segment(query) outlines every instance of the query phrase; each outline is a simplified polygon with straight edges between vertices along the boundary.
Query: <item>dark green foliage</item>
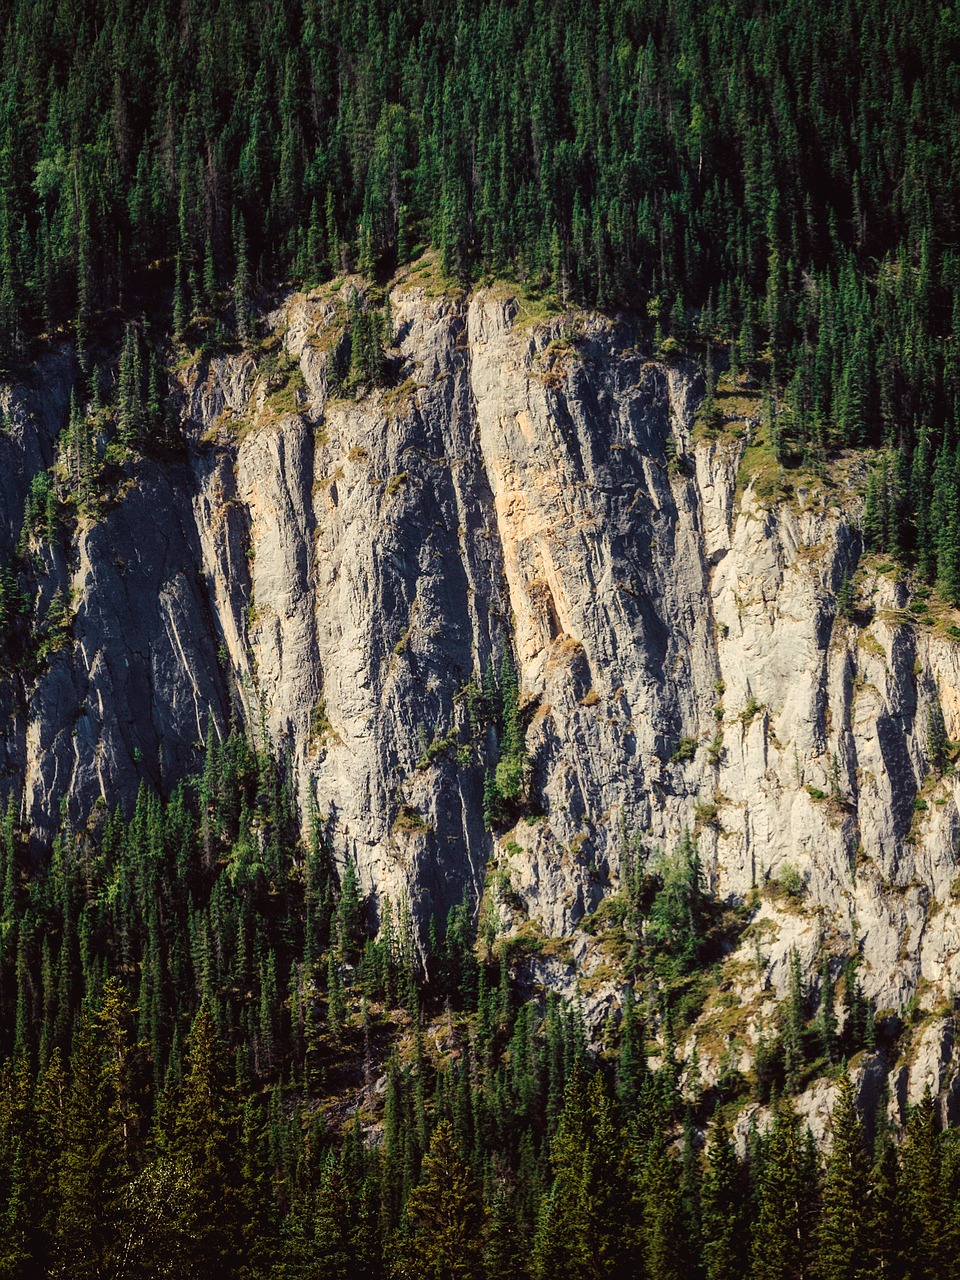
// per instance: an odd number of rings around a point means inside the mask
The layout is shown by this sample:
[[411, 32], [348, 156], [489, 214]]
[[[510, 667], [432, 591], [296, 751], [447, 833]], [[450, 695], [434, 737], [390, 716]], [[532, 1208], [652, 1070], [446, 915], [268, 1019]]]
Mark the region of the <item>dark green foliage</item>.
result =
[[667, 949], [681, 971], [689, 970], [695, 965], [699, 947], [702, 943], [705, 906], [703, 875], [695, 838], [686, 831], [674, 853], [663, 861], [660, 868], [662, 885], [653, 901], [648, 922], [648, 932], [651, 940]]
[[486, 774], [484, 782], [483, 807], [486, 824], [490, 830], [507, 825], [519, 815], [528, 792], [528, 760], [526, 751], [525, 730], [516, 671], [511, 656], [505, 651], [497, 674], [491, 658], [485, 673], [478, 712], [495, 730], [497, 749], [496, 763]]
[[815, 1011], [811, 1010], [814, 995], [804, 982], [799, 954], [794, 950], [790, 953], [788, 996], [779, 1009], [775, 1031], [765, 1031], [758, 1043], [754, 1067], [757, 1095], [766, 1102], [776, 1090], [798, 1093], [825, 1064], [877, 1047], [874, 1007], [865, 996], [857, 976], [858, 955], [845, 957], [842, 972], [842, 1030], [836, 1007], [837, 987], [834, 976], [835, 959], [826, 954], [821, 961], [819, 999]]
[[22, 656], [26, 628], [25, 623], [30, 611], [31, 599], [22, 587], [17, 573], [12, 566], [0, 566], [0, 669], [14, 667]]
[[645, 1274], [652, 1280], [684, 1280], [691, 1272], [694, 1250], [688, 1233], [690, 1224], [684, 1217], [684, 1209], [677, 1163], [668, 1152], [664, 1133], [657, 1133], [649, 1141], [643, 1162], [641, 1178], [643, 1216], [641, 1238]]
[[109, 1122], [106, 1086], [99, 1049], [89, 1017], [80, 1022], [71, 1059], [71, 1083], [64, 1102], [62, 1141], [56, 1190], [56, 1231], [53, 1249], [56, 1268], [81, 1277], [96, 1277], [106, 1272], [117, 1231], [120, 1173], [117, 1134]]
[[24, 517], [21, 535], [21, 542], [30, 535], [52, 543], [56, 535], [56, 497], [50, 474], [45, 471], [40, 471], [32, 478], [25, 506]]
[[844, 1046], [848, 1053], [852, 1054], [862, 1047], [873, 1048], [875, 1041], [874, 1012], [871, 1004], [865, 997], [858, 977], [859, 955], [855, 953], [847, 958], [844, 964], [844, 986], [843, 997], [844, 1019]]
[[624, 1193], [625, 1153], [616, 1108], [599, 1073], [588, 1082], [583, 1073], [575, 1071], [567, 1086], [563, 1109], [550, 1145], [550, 1162], [555, 1182], [543, 1206], [533, 1253], [533, 1274], [536, 1280], [565, 1280], [569, 1277], [614, 1275], [625, 1244], [622, 1217], [628, 1207]]
[[[892, 463], [872, 502], [868, 535], [932, 562], [950, 586], [956, 522], [941, 524], [922, 505], [901, 528], [894, 517], [911, 511], [906, 491], [938, 467], [943, 475], [928, 509], [955, 487], [957, 218], [953, 73], [957, 15], [928, 0], [900, 7], [887, 0], [857, 0], [837, 13], [805, 0], [759, 9], [749, 0], [716, 9], [688, 0], [664, 8], [650, 3], [428, 4], [198, 1], [182, 14], [155, 0], [133, 11], [118, 0], [73, 7], [16, 0], [7, 7], [0, 95], [0, 346], [6, 362], [24, 358], [33, 336], [72, 324], [85, 362], [107, 315], [166, 310], [175, 333], [230, 331], [246, 341], [257, 283], [329, 278], [351, 268], [382, 277], [432, 244], [449, 277], [507, 272], [566, 301], [628, 306], [651, 318], [665, 351], [704, 339], [740, 367], [760, 361], [785, 396], [778, 451], [817, 467], [832, 446], [887, 445]], [[359, 372], [376, 377], [377, 347], [363, 338]]]
[[908, 1235], [903, 1218], [901, 1171], [895, 1144], [888, 1125], [884, 1121], [883, 1108], [886, 1098], [881, 1095], [881, 1104], [877, 1112], [877, 1128], [865, 1215], [869, 1237], [869, 1257], [874, 1275], [900, 1280], [904, 1273], [905, 1249]]
[[705, 1280], [736, 1280], [745, 1273], [747, 1233], [747, 1203], [744, 1173], [738, 1161], [728, 1132], [720, 1125], [716, 1125], [710, 1137], [701, 1189], [701, 1213]]
[[179, 1257], [184, 1274], [221, 1276], [233, 1273], [240, 1248], [241, 1206], [237, 1155], [238, 1121], [235, 1104], [226, 1086], [226, 1073], [211, 1007], [204, 1002], [194, 1020], [188, 1037], [183, 1086], [170, 1101], [171, 1126], [163, 1149], [177, 1180], [177, 1202], [172, 1211], [174, 1230], [183, 1237]]
[[783, 1042], [787, 1088], [792, 1092], [797, 1092], [800, 1081], [800, 1073], [806, 1054], [807, 997], [803, 982], [799, 953], [794, 947], [789, 954], [790, 976], [788, 995], [784, 1012]]
[[782, 1101], [777, 1104], [770, 1134], [757, 1145], [756, 1206], [753, 1224], [751, 1270], [752, 1280], [803, 1280], [809, 1273], [817, 1211], [818, 1172], [815, 1152], [797, 1117], [787, 1104]]
[[928, 1089], [924, 1098], [913, 1110], [909, 1118], [902, 1159], [902, 1198], [906, 1211], [906, 1256], [911, 1263], [910, 1274], [926, 1279], [948, 1274], [955, 1243], [953, 1237], [955, 1229], [950, 1208], [952, 1189], [944, 1177], [944, 1144], [938, 1132], [934, 1104]]
[[353, 862], [348, 859], [341, 879], [340, 890], [335, 917], [335, 935], [339, 957], [343, 960], [352, 962], [356, 959], [365, 934], [357, 874]]
[[837, 1019], [835, 1009], [835, 996], [833, 976], [829, 959], [825, 958], [821, 964], [820, 979], [820, 1001], [816, 1019], [817, 1030], [823, 1055], [829, 1060], [834, 1060], [837, 1042]]
[[[194, 1009], [198, 994], [215, 1001], [219, 1031], [245, 1028], [250, 987], [278, 1007], [290, 977], [291, 954], [303, 946], [303, 890], [291, 844], [292, 814], [287, 788], [268, 759], [252, 752], [244, 739], [235, 733], [222, 743], [209, 742], [205, 772], [198, 781], [196, 804], [182, 786], [163, 804], [143, 789], [129, 823], [117, 815], [100, 815], [93, 848], [90, 834], [63, 830], [46, 870], [31, 883], [28, 908], [19, 920], [21, 942], [29, 947], [24, 961], [49, 992], [41, 1005], [30, 1004], [34, 1027], [24, 1047], [35, 1053], [44, 1033], [46, 1048], [69, 1052], [71, 1024], [82, 1000], [100, 996], [104, 971], [136, 975], [137, 1035], [149, 1048], [157, 1081], [162, 1083], [171, 1064], [172, 1033]], [[16, 1002], [11, 986], [0, 984], [6, 1051], [16, 1022]], [[255, 1056], [268, 1053], [275, 1012], [252, 1028], [251, 1047]], [[316, 895], [328, 893], [329, 873], [322, 864], [313, 871]], [[17, 857], [16, 823], [5, 826], [8, 859]], [[15, 860], [4, 893], [13, 901], [20, 899]], [[321, 919], [314, 924], [315, 944], [327, 946]], [[47, 1002], [54, 1015], [51, 1023], [46, 1016]], [[257, 839], [250, 830], [256, 819]]]
[[394, 1248], [397, 1271], [400, 1276], [422, 1276], [424, 1280], [470, 1280], [480, 1272], [485, 1214], [480, 1189], [470, 1168], [464, 1161], [449, 1121], [443, 1120], [435, 1129], [423, 1165], [422, 1181], [410, 1193]]
[[459, 1008], [476, 1009], [478, 999], [478, 966], [474, 949], [473, 913], [466, 895], [461, 903], [449, 911], [442, 946], [432, 948], [436, 957], [431, 968], [435, 983], [446, 999], [454, 1001]]
[[869, 1177], [863, 1130], [855, 1107], [852, 1084], [845, 1072], [841, 1078], [832, 1117], [832, 1147], [826, 1165], [823, 1181], [821, 1217], [817, 1225], [815, 1273], [822, 1280], [865, 1280], [870, 1274], [870, 1249], [871, 1235], [864, 1207], [868, 1202]]
[[[283, 773], [236, 732], [220, 743], [210, 735], [203, 775], [162, 802], [143, 789], [130, 819], [99, 812], [81, 832], [63, 827], [44, 870], [28, 862], [13, 799], [0, 819], [0, 1035], [0, 1274], [17, 1280], [50, 1275], [152, 1275], [159, 1257], [177, 1275], [203, 1278], [468, 1276], [617, 1277], [710, 1280], [887, 1275], [903, 1280], [903, 1258], [917, 1259], [917, 1276], [946, 1275], [955, 1237], [956, 1137], [938, 1133], [929, 1100], [912, 1116], [901, 1162], [883, 1128], [869, 1167], [850, 1088], [843, 1084], [834, 1119], [834, 1148], [822, 1176], [810, 1142], [786, 1101], [775, 1103], [773, 1127], [742, 1166], [722, 1125], [714, 1125], [703, 1153], [696, 1138], [713, 1105], [695, 1089], [691, 1064], [682, 1098], [669, 1000], [654, 1014], [649, 999], [659, 981], [692, 982], [701, 950], [709, 955], [712, 902], [702, 888], [692, 840], [682, 842], [673, 873], [648, 880], [640, 844], [631, 840], [624, 856], [628, 916], [656, 908], [654, 932], [672, 919], [680, 949], [651, 937], [638, 958], [644, 1017], [661, 1018], [662, 1065], [653, 1071], [645, 1060], [641, 1012], [631, 988], [624, 993], [619, 1036], [610, 1023], [616, 1070], [590, 1057], [577, 1011], [552, 994], [543, 1004], [520, 1000], [512, 982], [509, 946], [477, 955], [469, 898], [450, 911], [441, 939], [433, 932], [422, 972], [409, 904], [382, 904], [379, 936], [367, 936], [356, 873], [346, 864], [338, 887], [314, 817], [305, 847], [297, 838]], [[813, 1024], [795, 964], [790, 1000], [803, 1070], [832, 1022], [825, 1013]], [[833, 1038], [838, 1055], [868, 1011], [850, 961], [843, 978], [845, 1025]], [[379, 1142], [363, 1136], [371, 1113], [383, 1123]], [[330, 1123], [358, 1104], [356, 1119]]]
[[140, 443], [145, 430], [144, 393], [144, 375], [139, 334], [133, 324], [127, 326], [119, 363], [118, 382], [117, 425], [118, 438], [123, 445], [130, 447]]
[[385, 349], [386, 322], [384, 312], [362, 303], [355, 289], [350, 300], [348, 336], [350, 355], [348, 374], [344, 385], [347, 390], [358, 390], [388, 385], [388, 367]]
[[622, 1105], [629, 1107], [640, 1097], [646, 1074], [647, 1067], [643, 1042], [643, 1028], [637, 1013], [637, 1006], [632, 988], [628, 986], [624, 992], [622, 1003], [622, 1021], [617, 1082], [619, 1095]]
[[949, 752], [951, 745], [947, 735], [942, 708], [936, 691], [927, 712], [927, 758], [933, 772], [939, 777], [947, 769], [949, 762]]

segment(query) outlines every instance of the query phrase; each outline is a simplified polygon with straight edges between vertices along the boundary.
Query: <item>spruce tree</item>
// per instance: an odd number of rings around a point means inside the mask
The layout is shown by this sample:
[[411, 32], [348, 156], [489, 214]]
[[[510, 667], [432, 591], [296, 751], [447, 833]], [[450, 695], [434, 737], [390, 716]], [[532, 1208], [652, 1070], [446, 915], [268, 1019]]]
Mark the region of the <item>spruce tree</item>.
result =
[[845, 1070], [841, 1076], [831, 1119], [831, 1150], [826, 1162], [822, 1188], [822, 1206], [816, 1233], [815, 1272], [819, 1280], [865, 1280], [870, 1275], [869, 1222], [865, 1207], [868, 1203], [869, 1178], [862, 1125], [857, 1111], [850, 1076]]
[[813, 1229], [817, 1216], [817, 1168], [809, 1142], [801, 1130], [801, 1123], [790, 1105], [784, 1099], [776, 1103], [771, 1133], [764, 1139], [756, 1193], [756, 1205], [751, 1246], [751, 1280], [804, 1280], [809, 1276], [813, 1243]]
[[906, 1252], [912, 1275], [928, 1280], [947, 1274], [951, 1263], [951, 1251], [949, 1246], [948, 1219], [943, 1172], [942, 1144], [936, 1121], [935, 1106], [928, 1087], [922, 1101], [912, 1108], [908, 1121], [902, 1155], [902, 1191], [906, 1228]]
[[701, 1214], [705, 1280], [734, 1280], [744, 1274], [746, 1267], [747, 1222], [744, 1178], [728, 1131], [721, 1124], [715, 1124], [707, 1148], [706, 1163], [701, 1188]]
[[410, 1192], [401, 1226], [393, 1244], [398, 1274], [428, 1280], [473, 1280], [482, 1274], [482, 1244], [485, 1216], [480, 1190], [454, 1139], [452, 1125], [442, 1120], [435, 1129], [423, 1165], [422, 1181]]
[[120, 1150], [116, 1132], [109, 1119], [109, 1105], [102, 1059], [91, 1018], [86, 1015], [79, 1026], [75, 1049], [70, 1062], [70, 1083], [64, 1111], [63, 1150], [57, 1185], [58, 1208], [54, 1249], [54, 1269], [60, 1273], [85, 1278], [98, 1278], [115, 1267], [116, 1227], [119, 1214], [120, 1176]]
[[179, 1260], [183, 1275], [229, 1276], [239, 1260], [242, 1220], [237, 1181], [236, 1117], [226, 1086], [216, 1030], [210, 1005], [204, 1003], [194, 1019], [187, 1047], [186, 1068], [181, 1094], [175, 1101], [166, 1151], [176, 1165], [179, 1188], [176, 1210], [176, 1234], [185, 1241], [184, 1253]]

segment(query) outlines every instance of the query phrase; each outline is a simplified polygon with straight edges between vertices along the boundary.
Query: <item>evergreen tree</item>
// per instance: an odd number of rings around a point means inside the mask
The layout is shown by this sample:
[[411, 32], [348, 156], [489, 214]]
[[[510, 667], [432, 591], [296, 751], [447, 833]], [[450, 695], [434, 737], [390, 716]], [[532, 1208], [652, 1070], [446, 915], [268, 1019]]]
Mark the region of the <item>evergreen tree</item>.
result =
[[184, 1252], [178, 1260], [182, 1275], [217, 1277], [230, 1275], [240, 1255], [240, 1207], [237, 1187], [235, 1119], [224, 1081], [217, 1036], [210, 1006], [203, 1004], [193, 1022], [187, 1048], [185, 1078], [180, 1096], [176, 1099], [167, 1150], [175, 1165], [178, 1187], [176, 1234], [185, 1241]]
[[628, 985], [624, 991], [622, 1006], [621, 1040], [617, 1074], [618, 1094], [622, 1105], [627, 1109], [635, 1106], [646, 1078], [646, 1065], [643, 1041], [643, 1028], [637, 1014], [637, 1008], [632, 987]]
[[754, 1226], [751, 1245], [751, 1280], [802, 1280], [810, 1274], [813, 1228], [817, 1215], [817, 1172], [815, 1159], [809, 1141], [802, 1133], [799, 1119], [787, 1103], [782, 1100], [777, 1103], [770, 1135], [764, 1140], [757, 1181]]
[[681, 971], [688, 970], [694, 966], [701, 939], [705, 895], [703, 885], [703, 875], [695, 838], [689, 832], [685, 832], [673, 855], [663, 861], [661, 870], [662, 886], [653, 903], [647, 928], [651, 940], [661, 944], [675, 957]]
[[883, 1111], [877, 1106], [877, 1128], [868, 1194], [866, 1214], [866, 1227], [869, 1244], [869, 1265], [872, 1276], [901, 1280], [904, 1274], [904, 1230], [899, 1166], [896, 1148], [888, 1125], [883, 1122]]
[[747, 1219], [744, 1182], [729, 1133], [719, 1125], [715, 1125], [707, 1148], [706, 1165], [701, 1188], [702, 1208], [703, 1256], [706, 1280], [734, 1280], [746, 1273]]
[[575, 1071], [567, 1086], [563, 1110], [549, 1152], [555, 1181], [542, 1215], [534, 1251], [534, 1276], [538, 1278], [574, 1276], [612, 1276], [623, 1251], [623, 1144], [613, 1104], [599, 1074], [588, 1083], [581, 1071]]
[[862, 1127], [857, 1111], [849, 1075], [844, 1071], [841, 1076], [831, 1122], [832, 1145], [823, 1176], [821, 1216], [817, 1225], [815, 1259], [816, 1275], [823, 1280], [863, 1280], [870, 1275], [869, 1223], [865, 1210], [868, 1200], [868, 1171]]
[[643, 1213], [643, 1259], [645, 1275], [652, 1280], [680, 1280], [690, 1274], [693, 1263], [688, 1246], [690, 1242], [686, 1233], [678, 1166], [668, 1153], [664, 1133], [656, 1132], [648, 1143], [642, 1171]]
[[907, 1231], [906, 1253], [910, 1268], [909, 1275], [926, 1279], [948, 1274], [951, 1254], [947, 1223], [941, 1142], [937, 1129], [934, 1104], [928, 1088], [922, 1101], [913, 1108], [908, 1121], [902, 1159], [903, 1169], [902, 1185]]
[[452, 1128], [448, 1121], [441, 1121], [435, 1130], [424, 1162], [422, 1182], [410, 1192], [400, 1231], [395, 1241], [396, 1270], [399, 1276], [422, 1277], [426, 1280], [453, 1280], [457, 1277], [472, 1278], [482, 1273], [482, 1240], [485, 1216], [480, 1191], [454, 1140]]
[[119, 1145], [109, 1120], [103, 1066], [91, 1019], [86, 1016], [79, 1027], [75, 1050], [70, 1061], [70, 1084], [64, 1109], [63, 1148], [57, 1187], [58, 1208], [54, 1252], [54, 1269], [57, 1273], [96, 1278], [109, 1272], [113, 1266], [120, 1187]]

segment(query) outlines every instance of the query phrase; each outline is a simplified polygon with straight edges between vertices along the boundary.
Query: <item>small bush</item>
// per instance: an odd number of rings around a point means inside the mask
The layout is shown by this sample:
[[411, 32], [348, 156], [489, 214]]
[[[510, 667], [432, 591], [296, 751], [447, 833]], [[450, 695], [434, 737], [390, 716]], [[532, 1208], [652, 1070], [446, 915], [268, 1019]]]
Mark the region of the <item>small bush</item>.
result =
[[682, 737], [674, 753], [670, 758], [670, 763], [685, 763], [694, 759], [697, 748], [697, 743], [696, 739], [688, 737]]
[[794, 900], [800, 900], [805, 896], [807, 887], [807, 876], [793, 865], [788, 863], [782, 866], [777, 877], [772, 883], [776, 885], [783, 894]]
[[741, 714], [741, 720], [745, 725], [749, 725], [758, 712], [762, 709], [762, 704], [757, 700], [755, 696], [750, 695]]
[[669, 363], [679, 359], [684, 355], [685, 351], [683, 344], [676, 337], [670, 336], [663, 340], [660, 346], [659, 353], [661, 358]]
[[411, 805], [405, 803], [401, 806], [394, 823], [394, 831], [412, 834], [421, 832], [425, 833], [430, 831], [430, 827], [418, 810]]
[[697, 801], [694, 810], [695, 821], [698, 826], [719, 826], [719, 812], [717, 803], [702, 801]]

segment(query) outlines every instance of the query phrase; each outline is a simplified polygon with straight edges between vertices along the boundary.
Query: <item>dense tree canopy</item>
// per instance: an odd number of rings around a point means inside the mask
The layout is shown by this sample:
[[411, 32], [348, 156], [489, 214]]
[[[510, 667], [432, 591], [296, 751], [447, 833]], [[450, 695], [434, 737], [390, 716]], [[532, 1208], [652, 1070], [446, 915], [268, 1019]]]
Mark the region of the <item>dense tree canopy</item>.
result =
[[[676, 1031], [698, 1013], [711, 959], [738, 929], [701, 884], [695, 839], [687, 834], [671, 856], [643, 860], [636, 840], [624, 864], [625, 889], [600, 912], [609, 943], [624, 959], [624, 1001], [591, 1050], [575, 1004], [523, 994], [515, 979], [516, 938], [502, 937], [464, 901], [429, 929], [420, 953], [408, 903], [383, 902], [375, 935], [353, 865], [337, 868], [314, 820], [306, 841], [299, 838], [283, 770], [236, 731], [221, 743], [210, 737], [203, 773], [162, 800], [144, 789], [130, 818], [98, 808], [81, 830], [65, 822], [46, 861], [31, 860], [12, 800], [0, 824], [0, 1277], [21, 1280], [45, 1275], [239, 1277], [470, 1277], [590, 1280], [641, 1275], [652, 1280], [731, 1280], [735, 1276], [902, 1277], [901, 1258], [919, 1259], [911, 1277], [940, 1277], [957, 1247], [958, 1131], [940, 1132], [929, 1100], [911, 1118], [901, 1158], [880, 1124], [872, 1158], [851, 1088], [840, 1084], [832, 1149], [824, 1167], [789, 1102], [811, 1072], [828, 1069], [814, 996], [794, 982], [751, 1081], [730, 1070], [707, 1091], [676, 1060]], [[746, 1161], [732, 1146], [722, 1111], [760, 1093], [781, 1089], [767, 1134], [752, 1134]], [[864, 1046], [854, 965], [840, 980], [845, 1015], [831, 1042], [844, 1055]], [[660, 1065], [647, 1063], [647, 1045], [656, 1037]]]
[[[821, 467], [835, 448], [871, 446], [884, 451], [871, 481], [865, 531], [868, 547], [911, 558], [952, 597], [960, 596], [960, 405], [957, 103], [960, 17], [940, 2], [765, 0], [600, 0], [409, 0], [144, 0], [5, 0], [0, 61], [0, 358], [27, 360], [39, 334], [67, 331], [88, 363], [99, 358], [104, 337], [114, 351], [122, 323], [148, 315], [183, 339], [250, 339], [257, 288], [322, 281], [352, 270], [382, 278], [432, 246], [448, 276], [464, 281], [505, 274], [559, 301], [629, 309], [675, 351], [688, 344], [711, 349], [714, 367], [750, 371], [772, 387], [770, 438], [784, 464]], [[134, 442], [151, 419], [146, 355], [128, 333], [120, 439]], [[351, 378], [375, 383], [382, 372], [375, 322], [363, 315]]]
[[768, 349], [783, 378], [799, 367], [792, 405], [804, 431], [850, 443], [896, 439], [933, 415], [952, 415], [956, 396], [952, 296], [957, 277], [957, 13], [933, 1], [851, 0], [833, 7], [802, 0], [781, 3], [620, 0], [462, 0], [454, 4], [381, 0], [150, 0], [136, 6], [124, 0], [6, 0], [0, 95], [0, 296], [5, 339], [14, 349], [36, 330], [76, 321], [81, 339], [107, 311], [130, 312], [156, 292], [185, 321], [215, 309], [229, 289], [244, 307], [251, 281], [314, 280], [351, 268], [384, 273], [432, 243], [452, 275], [507, 271], [579, 301], [649, 310], [664, 326], [738, 344], [743, 359]]

